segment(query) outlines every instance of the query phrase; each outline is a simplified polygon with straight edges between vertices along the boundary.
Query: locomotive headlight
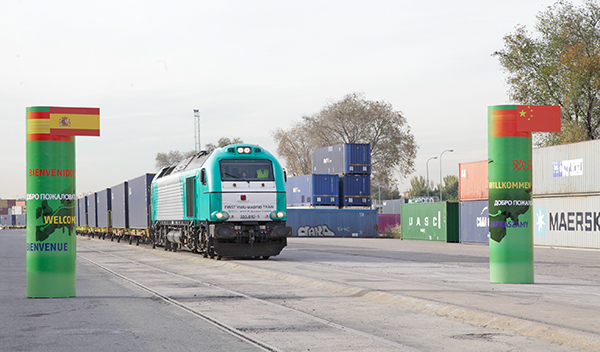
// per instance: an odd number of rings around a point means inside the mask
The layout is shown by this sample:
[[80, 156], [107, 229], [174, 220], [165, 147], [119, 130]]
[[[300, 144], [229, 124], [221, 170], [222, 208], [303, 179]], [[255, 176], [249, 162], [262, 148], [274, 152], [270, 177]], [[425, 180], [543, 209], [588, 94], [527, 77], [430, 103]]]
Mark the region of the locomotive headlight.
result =
[[218, 221], [224, 221], [228, 219], [229, 219], [230, 215], [227, 212], [223, 211], [217, 211], [219, 212], [215, 212], [211, 215]]
[[274, 211], [270, 213], [270, 218], [273, 220], [281, 220], [285, 217], [285, 213], [281, 211]]
[[237, 147], [237, 153], [240, 154], [250, 154], [252, 153], [252, 149], [249, 147]]

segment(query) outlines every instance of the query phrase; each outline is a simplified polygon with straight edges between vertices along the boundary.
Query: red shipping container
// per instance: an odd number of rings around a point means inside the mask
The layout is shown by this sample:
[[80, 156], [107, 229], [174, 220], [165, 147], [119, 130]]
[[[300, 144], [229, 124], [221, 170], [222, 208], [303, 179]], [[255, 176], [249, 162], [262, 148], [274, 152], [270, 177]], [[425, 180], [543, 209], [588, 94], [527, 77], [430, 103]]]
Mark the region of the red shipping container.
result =
[[486, 160], [467, 163], [459, 163], [459, 201], [484, 200], [489, 198], [488, 191], [488, 161]]
[[379, 220], [379, 233], [385, 233], [385, 232], [388, 228], [392, 228], [396, 226], [399, 226], [401, 222], [401, 214], [378, 214]]

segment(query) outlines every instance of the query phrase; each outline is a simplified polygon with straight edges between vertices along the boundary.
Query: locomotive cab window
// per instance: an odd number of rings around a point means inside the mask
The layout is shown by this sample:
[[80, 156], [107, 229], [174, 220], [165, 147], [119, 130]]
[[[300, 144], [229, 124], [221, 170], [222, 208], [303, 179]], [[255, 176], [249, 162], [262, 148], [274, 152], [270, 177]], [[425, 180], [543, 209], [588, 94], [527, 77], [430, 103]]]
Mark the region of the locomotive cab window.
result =
[[238, 180], [251, 181], [273, 181], [274, 179], [272, 165], [270, 160], [260, 159], [224, 159], [220, 161], [221, 177], [222, 181], [234, 181]]

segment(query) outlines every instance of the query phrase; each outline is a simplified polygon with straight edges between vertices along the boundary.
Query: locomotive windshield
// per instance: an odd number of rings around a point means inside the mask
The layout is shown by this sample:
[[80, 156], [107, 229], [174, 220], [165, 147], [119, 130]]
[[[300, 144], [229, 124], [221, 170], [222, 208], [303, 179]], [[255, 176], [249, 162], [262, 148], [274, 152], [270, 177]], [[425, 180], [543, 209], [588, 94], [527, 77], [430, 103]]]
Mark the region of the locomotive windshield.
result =
[[221, 177], [222, 181], [233, 181], [237, 180], [254, 181], [273, 181], [274, 179], [272, 165], [270, 160], [262, 159], [224, 159], [220, 161]]

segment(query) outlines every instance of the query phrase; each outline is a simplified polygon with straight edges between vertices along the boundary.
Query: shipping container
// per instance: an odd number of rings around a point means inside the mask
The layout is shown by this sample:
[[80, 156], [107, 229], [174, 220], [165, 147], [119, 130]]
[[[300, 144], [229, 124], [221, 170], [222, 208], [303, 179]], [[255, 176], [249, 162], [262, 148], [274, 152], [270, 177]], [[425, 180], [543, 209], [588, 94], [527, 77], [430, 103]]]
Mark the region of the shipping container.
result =
[[380, 214], [378, 215], [379, 227], [379, 233], [385, 233], [387, 230], [400, 225], [401, 223], [401, 215], [399, 214]]
[[378, 215], [376, 210], [368, 209], [329, 209], [313, 208], [309, 209], [287, 208], [287, 226], [292, 227], [292, 236], [307, 237], [378, 237]]
[[12, 216], [6, 215], [0, 215], [0, 227], [8, 227], [12, 226]]
[[27, 223], [26, 214], [20, 214], [18, 215], [12, 215], [12, 226], [17, 227], [26, 227]]
[[322, 175], [315, 174], [292, 177], [288, 178], [286, 184], [287, 206], [325, 205], [329, 206], [334, 205], [339, 205], [339, 175]]
[[459, 242], [458, 209], [458, 203], [452, 202], [436, 202], [434, 203], [409, 203], [402, 205], [401, 218], [401, 238], [408, 240], [440, 241], [441, 242]]
[[488, 193], [489, 184], [488, 179], [488, 163], [487, 159], [482, 161], [463, 163], [459, 163], [459, 201], [484, 200], [489, 198]]
[[371, 149], [370, 144], [341, 144], [319, 149], [314, 151], [312, 159], [313, 174], [358, 174], [371, 175]]
[[111, 194], [111, 190], [112, 189], [108, 188], [101, 191], [97, 192], [96, 196], [97, 202], [97, 207], [98, 227], [104, 228], [111, 227], [111, 209], [112, 209], [111, 205], [112, 201]]
[[155, 174], [151, 174], [149, 173], [128, 181], [128, 203], [129, 215], [128, 213], [129, 221], [128, 228], [135, 229], [147, 229], [151, 226], [150, 213], [149, 209], [151, 201], [150, 198], [150, 194], [151, 184]]
[[567, 197], [561, 197], [533, 198], [534, 240], [535, 245], [587, 248], [600, 249], [600, 196], [571, 196]]
[[340, 198], [341, 196], [340, 206], [344, 207], [347, 206], [371, 206], [371, 200], [370, 175], [343, 175], [340, 179]]
[[468, 243], [489, 244], [489, 201], [487, 200], [461, 201], [459, 204], [459, 239], [461, 243]]
[[9, 211], [8, 200], [4, 199], [0, 199], [0, 215], [9, 215]]
[[12, 215], [20, 215], [24, 214], [24, 210], [23, 207], [19, 206], [13, 206], [13, 207], [9, 209], [9, 214]]
[[112, 223], [112, 227], [116, 229], [127, 229], [129, 225], [128, 202], [128, 182], [127, 181], [111, 187]]
[[534, 148], [532, 152], [532, 168], [533, 196], [568, 195], [584, 195], [592, 193], [600, 194], [600, 140], [575, 143], [541, 148]]
[[88, 226], [87, 217], [87, 204], [85, 196], [77, 199], [78, 216], [77, 221], [77, 226], [82, 227], [86, 227]]
[[401, 205], [407, 203], [408, 199], [398, 199], [394, 200], [385, 200], [381, 202], [383, 202], [382, 213], [385, 214], [401, 214]]
[[87, 204], [87, 214], [88, 226], [93, 228], [98, 227], [97, 216], [97, 206], [96, 193], [92, 193], [94, 194], [90, 194], [85, 197]]

